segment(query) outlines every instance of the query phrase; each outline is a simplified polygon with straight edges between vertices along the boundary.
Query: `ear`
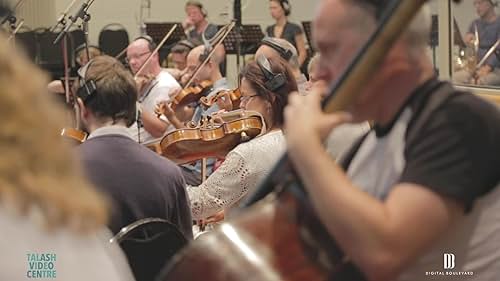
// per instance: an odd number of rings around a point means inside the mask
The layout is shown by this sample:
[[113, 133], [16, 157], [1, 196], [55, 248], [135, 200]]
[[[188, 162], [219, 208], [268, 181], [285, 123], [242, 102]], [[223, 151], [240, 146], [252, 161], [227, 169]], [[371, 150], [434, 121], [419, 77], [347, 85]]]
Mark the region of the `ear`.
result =
[[90, 113], [90, 112], [84, 104], [82, 99], [81, 98], [77, 98], [77, 103], [79, 107], [80, 111], [80, 118], [83, 120], [88, 120]]

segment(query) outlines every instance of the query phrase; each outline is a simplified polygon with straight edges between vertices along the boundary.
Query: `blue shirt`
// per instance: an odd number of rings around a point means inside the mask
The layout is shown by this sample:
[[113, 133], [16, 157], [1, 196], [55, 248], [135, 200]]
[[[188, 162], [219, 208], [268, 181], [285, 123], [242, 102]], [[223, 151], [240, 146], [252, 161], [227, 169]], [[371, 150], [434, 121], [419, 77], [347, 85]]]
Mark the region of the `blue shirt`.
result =
[[[492, 46], [493, 46], [500, 37], [500, 19], [498, 16], [494, 22], [488, 22], [481, 19], [477, 19], [472, 22], [469, 28], [468, 33], [475, 34], [476, 25], [477, 27], [479, 41], [478, 56], [478, 60], [481, 60]], [[493, 68], [500, 67], [499, 61], [496, 55], [492, 54], [486, 61], [485, 64], [489, 65]], [[500, 50], [498, 47], [497, 50]]]

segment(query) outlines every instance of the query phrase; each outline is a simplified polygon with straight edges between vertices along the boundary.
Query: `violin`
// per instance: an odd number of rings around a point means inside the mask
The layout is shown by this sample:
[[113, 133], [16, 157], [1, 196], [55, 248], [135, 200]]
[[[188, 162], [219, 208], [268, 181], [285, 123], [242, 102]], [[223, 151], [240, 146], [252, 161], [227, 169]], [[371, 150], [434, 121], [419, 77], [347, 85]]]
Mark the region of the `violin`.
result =
[[[210, 97], [201, 97], [200, 100], [201, 104], [206, 108], [210, 108], [213, 104], [218, 103], [220, 108], [222, 108], [228, 111], [233, 111], [231, 110], [239, 109], [241, 94], [239, 88], [231, 90], [223, 90]], [[224, 100], [226, 97], [229, 98], [229, 101]]]
[[73, 128], [63, 128], [61, 131], [61, 136], [68, 139], [76, 141], [79, 144], [83, 143], [86, 139], [87, 139], [88, 135], [87, 133], [81, 130]]
[[205, 80], [197, 85], [185, 88], [180, 91], [173, 99], [170, 106], [175, 112], [176, 107], [180, 105], [187, 104], [193, 102], [197, 102], [200, 98], [208, 93], [212, 88], [213, 84], [210, 80]]
[[210, 120], [202, 120], [202, 124], [197, 127], [181, 129], [172, 132], [168, 134], [161, 140], [160, 144], [163, 155], [178, 164], [182, 164], [189, 163], [204, 158], [215, 157], [222, 158], [241, 142], [247, 141], [265, 132], [265, 123], [261, 114], [257, 112], [239, 110], [220, 114]]

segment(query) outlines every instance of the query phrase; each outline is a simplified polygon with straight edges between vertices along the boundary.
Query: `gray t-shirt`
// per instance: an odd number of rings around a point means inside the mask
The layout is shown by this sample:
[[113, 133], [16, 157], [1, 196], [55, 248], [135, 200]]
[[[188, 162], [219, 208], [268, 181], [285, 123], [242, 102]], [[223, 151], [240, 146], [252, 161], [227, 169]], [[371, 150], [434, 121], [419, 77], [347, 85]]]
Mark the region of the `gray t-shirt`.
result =
[[[498, 144], [500, 140], [500, 115], [497, 108], [468, 93], [457, 92], [448, 84], [430, 80], [414, 93], [408, 104], [388, 127], [383, 128], [376, 126], [345, 158], [343, 162], [348, 175], [356, 186], [381, 201], [385, 201], [395, 185], [399, 183], [411, 183], [425, 187], [438, 194], [455, 199], [464, 205], [467, 213], [465, 217], [450, 229], [401, 274], [397, 281], [425, 280], [497, 280], [500, 275], [500, 198], [500, 150]], [[452, 95], [427, 117], [421, 114], [429, 104], [430, 97], [442, 95], [444, 91], [436, 92], [439, 86]], [[455, 268], [445, 269], [443, 263], [445, 255], [455, 255]]]

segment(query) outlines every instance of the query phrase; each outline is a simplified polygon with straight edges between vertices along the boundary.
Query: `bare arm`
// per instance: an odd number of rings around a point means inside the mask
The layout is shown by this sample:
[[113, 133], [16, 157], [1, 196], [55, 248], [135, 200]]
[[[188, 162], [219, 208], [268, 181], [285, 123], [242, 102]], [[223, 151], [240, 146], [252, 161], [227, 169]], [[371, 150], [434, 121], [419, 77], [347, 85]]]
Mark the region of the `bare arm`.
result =
[[330, 130], [345, 120], [340, 113], [326, 115], [320, 111], [320, 95], [314, 92], [308, 96], [293, 95], [285, 112], [285, 127], [288, 149], [291, 159], [307, 190], [320, 219], [348, 256], [365, 274], [370, 280], [390, 280], [397, 276], [409, 263], [413, 261], [437, 240], [463, 213], [463, 206], [452, 199], [442, 196], [426, 187], [413, 184], [398, 184], [394, 186], [385, 201], [380, 201], [355, 186], [345, 173], [328, 155], [322, 145], [322, 141]]
[[145, 130], [150, 133], [153, 137], [158, 138], [162, 136], [165, 132], [169, 124], [165, 122], [156, 117], [153, 113], [146, 111], [142, 111], [141, 113], [141, 117], [143, 125]]
[[395, 187], [385, 202], [381, 202], [358, 188], [350, 181], [342, 170], [327, 154], [319, 141], [309, 141], [301, 148], [297, 146], [289, 148], [290, 154], [297, 169], [310, 195], [318, 215], [330, 233], [338, 242], [340, 246], [359, 268], [372, 280], [391, 280], [407, 265], [439, 238], [463, 212], [463, 207], [453, 200], [441, 196], [425, 187], [411, 184], [400, 184]]
[[305, 61], [307, 57], [307, 52], [305, 42], [305, 38], [303, 33], [299, 34], [298, 33], [295, 37], [295, 41], [297, 45], [298, 57], [300, 66], [302, 66]]

